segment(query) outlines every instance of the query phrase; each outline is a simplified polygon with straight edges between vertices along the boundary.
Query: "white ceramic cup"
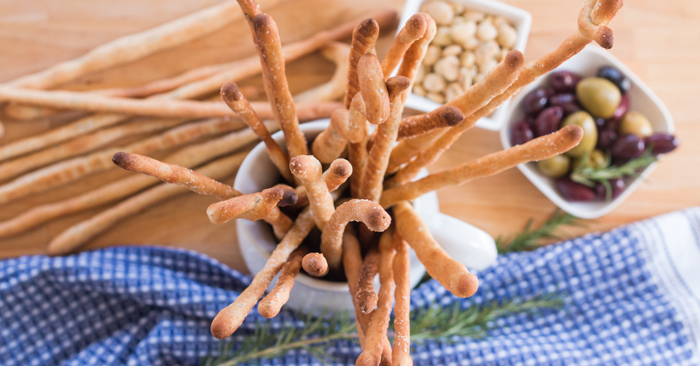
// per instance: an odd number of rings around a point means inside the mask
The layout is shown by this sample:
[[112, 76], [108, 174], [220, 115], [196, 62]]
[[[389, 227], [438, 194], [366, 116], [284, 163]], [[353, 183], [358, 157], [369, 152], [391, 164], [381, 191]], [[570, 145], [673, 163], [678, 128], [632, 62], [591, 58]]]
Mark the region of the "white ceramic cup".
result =
[[[333, 282], [316, 278], [300, 273], [296, 278], [290, 297], [285, 307], [299, 312], [319, 314], [340, 311], [353, 312], [353, 305], [347, 283]], [[238, 241], [245, 262], [252, 274], [259, 272], [264, 266], [271, 253], [278, 243], [271, 230], [270, 226], [262, 220], [254, 222], [246, 220], [236, 220]], [[255, 147], [245, 159], [238, 171], [234, 184], [235, 188], [245, 194], [261, 191], [278, 183], [281, 178], [276, 168], [271, 161], [263, 143]], [[422, 217], [426, 217], [440, 212], [436, 193], [432, 192], [414, 200], [414, 207]], [[410, 254], [410, 281], [412, 287], [416, 285], [425, 273], [425, 268], [411, 249]], [[315, 121], [301, 124], [300, 128], [309, 141], [322, 131], [328, 126], [329, 119]], [[282, 132], [277, 132], [272, 137], [285, 149]], [[269, 289], [277, 282], [275, 278]]]

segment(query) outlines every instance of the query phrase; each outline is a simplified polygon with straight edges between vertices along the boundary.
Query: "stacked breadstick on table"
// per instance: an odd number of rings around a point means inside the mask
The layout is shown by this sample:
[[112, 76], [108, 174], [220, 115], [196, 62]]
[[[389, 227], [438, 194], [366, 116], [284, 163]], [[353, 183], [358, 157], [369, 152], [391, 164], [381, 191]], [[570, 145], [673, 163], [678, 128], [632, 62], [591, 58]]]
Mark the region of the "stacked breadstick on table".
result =
[[[263, 317], [275, 317], [287, 301], [295, 279], [302, 269], [313, 277], [346, 279], [352, 296], [362, 350], [356, 365], [410, 365], [410, 295], [408, 249], [413, 249], [430, 275], [456, 296], [465, 298], [477, 292], [478, 279], [440, 247], [412, 206], [411, 200], [433, 190], [487, 176], [526, 162], [545, 159], [576, 147], [584, 132], [577, 126], [567, 126], [556, 132], [415, 181], [417, 172], [436, 161], [463, 133], [530, 82], [561, 64], [593, 41], [609, 49], [612, 45], [612, 30], [607, 26], [622, 5], [622, 0], [587, 0], [578, 18], [579, 29], [552, 52], [526, 65], [520, 51], [512, 51], [481, 80], [448, 104], [428, 114], [402, 119], [403, 105], [428, 46], [436, 32], [436, 24], [426, 13], [415, 14], [398, 34], [383, 61], [376, 56], [375, 45], [380, 29], [379, 19], [366, 18], [354, 26], [346, 71], [344, 105], [332, 110], [329, 127], [312, 141], [307, 141], [298, 126], [304, 107], [294, 103], [285, 74], [285, 61], [291, 58], [288, 46], [282, 47], [275, 22], [252, 0], [237, 1], [251, 29], [270, 106], [265, 108], [250, 102], [234, 82], [221, 83], [221, 99], [250, 129], [187, 148], [160, 162], [138, 154], [149, 151], [150, 143], [130, 147], [132, 152], [98, 152], [111, 155], [115, 165], [147, 175], [130, 177], [125, 185], [132, 192], [155, 183], [155, 178], [221, 199], [206, 210], [212, 223], [223, 223], [233, 219], [266, 220], [280, 241], [263, 268], [233, 303], [220, 311], [211, 324], [212, 335], [222, 339], [233, 334], [256, 304]], [[116, 113], [143, 113], [164, 117], [197, 110], [186, 116], [223, 115], [220, 105], [176, 101], [179, 96], [155, 97], [170, 109], [152, 114], [151, 100], [130, 101], [113, 108], [111, 93], [93, 96], [26, 90], [9, 86], [0, 88], [0, 98], [18, 104], [13, 108], [27, 108], [23, 104], [67, 108], [94, 102], [88, 110]], [[280, 183], [263, 191], [244, 194], [205, 176], [216, 164], [228, 164], [229, 168], [239, 163], [238, 154], [219, 160], [195, 172], [185, 168], [236, 149], [235, 141], [250, 140], [252, 133], [263, 142], [280, 175]], [[107, 212], [60, 235], [51, 244], [52, 254], [73, 251], [84, 239], [115, 221], [114, 217], [169, 194], [170, 186], [161, 186], [117, 205], [116, 211]], [[89, 205], [92, 200], [78, 197], [67, 204], [37, 209], [36, 214], [44, 220]], [[394, 300], [396, 337], [392, 348], [386, 334]], [[280, 146], [269, 135], [277, 127], [283, 131], [287, 149]], [[320, 242], [305, 240], [314, 229], [320, 231]], [[36, 176], [45, 185], [50, 185], [50, 171]], [[61, 163], [74, 174], [81, 171], [74, 162]], [[270, 293], [262, 298], [277, 273], [280, 278]], [[5, 194], [0, 186], [0, 195], [21, 195], [27, 187]], [[278, 123], [267, 125], [262, 121], [269, 113]], [[198, 123], [208, 127], [226, 123], [216, 120]], [[373, 279], [378, 273], [381, 287], [375, 291]], [[71, 103], [55, 102], [68, 95]], [[15, 225], [28, 227], [27, 218]], [[102, 200], [114, 200], [123, 196], [113, 195]], [[397, 76], [388, 76], [398, 67]]]

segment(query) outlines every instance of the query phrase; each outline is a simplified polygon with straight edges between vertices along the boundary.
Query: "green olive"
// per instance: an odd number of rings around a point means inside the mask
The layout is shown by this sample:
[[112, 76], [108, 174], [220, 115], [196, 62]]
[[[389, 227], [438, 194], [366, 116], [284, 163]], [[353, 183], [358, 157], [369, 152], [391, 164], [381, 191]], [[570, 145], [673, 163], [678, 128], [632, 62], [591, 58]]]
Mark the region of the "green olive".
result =
[[[592, 167], [598, 169], [602, 169], [607, 167], [609, 163], [604, 152], [598, 149], [595, 149], [589, 154], [584, 166], [587, 167]], [[572, 170], [576, 170], [582, 162], [583, 156], [575, 159], [572, 165]]]
[[538, 161], [538, 166], [541, 172], [546, 175], [553, 178], [557, 178], [561, 177], [565, 175], [569, 172], [570, 164], [570, 158], [566, 156], [562, 155], [558, 155], [544, 160]]
[[610, 81], [606, 79], [595, 77], [590, 77], [582, 80], [577, 84], [576, 91], [576, 95], [578, 100], [585, 110], [597, 117], [605, 118], [606, 119], [612, 117], [615, 111], [619, 105], [621, 100], [621, 94], [619, 89]]
[[632, 134], [636, 135], [640, 137], [645, 137], [649, 136], [653, 134], [653, 130], [651, 124], [647, 118], [642, 114], [638, 112], [634, 111], [629, 111], [623, 118], [619, 127], [619, 134]]
[[584, 111], [578, 111], [568, 116], [563, 122], [562, 126], [573, 125], [578, 125], [583, 129], [584, 134], [579, 144], [565, 154], [574, 158], [583, 156], [587, 152], [589, 153], [593, 151], [596, 145], [598, 136], [597, 135], [597, 129], [594, 121], [591, 115]]

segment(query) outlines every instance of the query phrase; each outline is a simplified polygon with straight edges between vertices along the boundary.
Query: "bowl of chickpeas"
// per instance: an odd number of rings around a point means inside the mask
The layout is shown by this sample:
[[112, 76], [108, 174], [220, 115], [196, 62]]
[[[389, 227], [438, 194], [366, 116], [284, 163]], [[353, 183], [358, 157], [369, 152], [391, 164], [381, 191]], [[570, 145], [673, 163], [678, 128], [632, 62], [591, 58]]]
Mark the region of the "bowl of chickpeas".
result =
[[[452, 100], [463, 93], [474, 84], [480, 81], [489, 70], [497, 65], [509, 51], [515, 49], [524, 52], [531, 25], [531, 15], [526, 11], [494, 0], [407, 0], [404, 9], [400, 23], [399, 30], [403, 27], [410, 17], [419, 12], [427, 13], [435, 20], [437, 27], [437, 34], [430, 44], [417, 74], [411, 93], [406, 102], [406, 107], [424, 112], [429, 112]], [[492, 130], [499, 130], [505, 121], [509, 102], [505, 102], [490, 115], [479, 120], [475, 126]]]

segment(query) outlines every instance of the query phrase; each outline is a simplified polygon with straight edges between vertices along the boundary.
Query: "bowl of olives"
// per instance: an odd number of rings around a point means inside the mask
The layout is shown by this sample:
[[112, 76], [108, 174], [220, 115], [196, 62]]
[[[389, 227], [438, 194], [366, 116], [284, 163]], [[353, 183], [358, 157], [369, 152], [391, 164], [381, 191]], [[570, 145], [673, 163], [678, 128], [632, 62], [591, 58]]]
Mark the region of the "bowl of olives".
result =
[[522, 164], [518, 167], [532, 183], [560, 208], [577, 217], [589, 219], [600, 217], [610, 212], [629, 196], [651, 172], [662, 155], [671, 152], [680, 142], [674, 135], [674, 125], [668, 109], [652, 91], [620, 61], [598, 46], [588, 46], [580, 53], [524, 89], [513, 99], [506, 124], [500, 135], [504, 148], [524, 143], [534, 138], [551, 133], [564, 126], [574, 124], [584, 129], [583, 139], [576, 147], [566, 153], [535, 163]]

